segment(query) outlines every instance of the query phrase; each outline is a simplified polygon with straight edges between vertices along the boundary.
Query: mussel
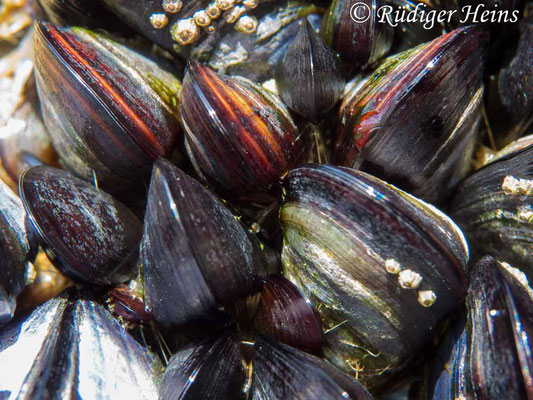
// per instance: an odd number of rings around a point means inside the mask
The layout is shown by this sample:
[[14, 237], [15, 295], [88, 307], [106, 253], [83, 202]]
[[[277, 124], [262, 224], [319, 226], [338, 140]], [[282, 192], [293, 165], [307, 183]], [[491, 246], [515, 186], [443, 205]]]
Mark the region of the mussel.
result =
[[364, 173], [349, 169], [323, 165], [309, 165], [292, 170], [285, 178], [283, 188], [284, 193], [280, 216], [284, 237], [282, 256], [285, 275], [301, 289], [319, 311], [326, 329], [323, 351], [327, 359], [347, 372], [355, 372], [364, 384], [372, 387], [404, 369], [430, 338], [439, 323], [465, 298], [465, 272], [468, 259], [468, 249], [463, 234], [449, 218], [435, 208], [380, 180]]
[[533, 136], [527, 136], [512, 144], [495, 155], [491, 162], [471, 175], [458, 185], [450, 205], [450, 214], [462, 228], [472, 248], [473, 258], [478, 259], [485, 255], [491, 255], [522, 270], [531, 278], [533, 271]]
[[276, 83], [281, 98], [288, 107], [308, 120], [317, 123], [336, 103], [342, 94], [344, 87], [344, 81], [339, 70], [336, 56], [323, 42], [307, 20], [301, 27], [278, 66], [276, 72]]
[[219, 191], [232, 197], [253, 193], [264, 193], [278, 190], [280, 177], [293, 166], [301, 150], [301, 142], [298, 136], [298, 131], [286, 107], [276, 95], [246, 79], [221, 75], [191, 59], [183, 83], [182, 92], [181, 117], [186, 136], [186, 141], [188, 153], [198, 173], [215, 186]]
[[144, 298], [148, 308], [159, 323], [179, 325], [209, 319], [222, 307], [260, 289], [260, 276], [265, 275], [266, 268], [243, 227], [222, 201], [199, 183], [165, 160], [159, 160], [154, 167], [149, 191], [141, 253], [142, 257], [142, 277], [144, 284]]
[[138, 247], [142, 234], [142, 225], [133, 212], [102, 190], [92, 184], [77, 178], [65, 171], [46, 166], [36, 166], [24, 172], [20, 180], [20, 195], [32, 226], [40, 237], [50, 259], [63, 274], [78, 282], [107, 285], [105, 284], [119, 283], [129, 279], [136, 274]]
[[80, 28], [61, 28], [39, 21], [36, 26], [35, 42], [36, 56], [36, 80], [44, 121], [50, 133], [53, 144], [61, 159], [62, 164], [73, 173], [91, 182], [95, 175], [103, 188], [116, 193], [134, 188], [142, 190], [150, 175], [152, 163], [159, 157], [169, 157], [173, 154], [181, 129], [178, 119], [178, 91], [181, 85], [174, 76], [160, 68], [155, 62], [128, 48], [99, 34]]
[[387, 23], [379, 23], [377, 13], [379, 8], [385, 6], [385, 1], [379, 0], [366, 0], [362, 1], [350, 0], [333, 0], [322, 22], [321, 35], [327, 45], [340, 54], [343, 61], [344, 72], [349, 76], [375, 62], [385, 55], [389, 50], [392, 44], [393, 34], [393, 27]]
[[341, 105], [335, 150], [336, 162], [345, 166], [360, 168], [431, 202], [445, 202], [448, 191], [458, 180], [457, 175], [463, 174], [471, 151], [471, 143], [474, 137], [480, 117], [481, 102], [483, 91], [483, 73], [484, 47], [487, 37], [483, 30], [477, 27], [466, 27], [454, 31], [428, 43], [389, 58], [369, 77], [346, 95]]
[[25, 221], [26, 216], [21, 201], [4, 182], [0, 180], [0, 290], [0, 326], [4, 325], [13, 317], [16, 306], [16, 298], [23, 290], [27, 279], [26, 266], [27, 261], [31, 261], [33, 257], [36, 245], [34, 235], [27, 232]]
[[490, 399], [504, 398], [515, 399], [528, 399], [533, 397], [533, 359], [531, 353], [531, 343], [533, 332], [533, 292], [524, 274], [507, 264], [490, 257], [484, 257], [471, 271], [467, 301], [468, 315], [466, 326], [460, 321], [459, 326], [452, 334], [455, 340], [454, 346], [441, 353], [440, 357], [432, 367], [436, 373], [430, 384], [429, 399], [440, 400], [449, 400], [461, 398]]
[[0, 332], [0, 363], [3, 367], [0, 379], [0, 394], [2, 398], [33, 399], [63, 399], [67, 398], [90, 399], [109, 399], [126, 398], [147, 400], [157, 398], [157, 385], [162, 366], [159, 360], [148, 350], [137, 343], [103, 307], [91, 299], [81, 298], [77, 299], [75, 295], [66, 293], [60, 297], [53, 299], [36, 309], [26, 318], [13, 321]]

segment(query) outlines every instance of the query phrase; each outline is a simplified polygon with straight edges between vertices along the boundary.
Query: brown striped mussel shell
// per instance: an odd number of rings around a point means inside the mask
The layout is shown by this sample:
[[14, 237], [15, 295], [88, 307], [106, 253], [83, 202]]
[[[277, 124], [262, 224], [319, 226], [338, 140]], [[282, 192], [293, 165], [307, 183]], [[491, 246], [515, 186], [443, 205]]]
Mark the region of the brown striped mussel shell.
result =
[[36, 59], [36, 79], [44, 120], [63, 165], [76, 175], [92, 181], [97, 180], [99, 185], [116, 193], [125, 188], [142, 188], [149, 178], [152, 164], [158, 157], [171, 157], [181, 132], [178, 116], [178, 99], [179, 81], [152, 61], [132, 50], [99, 34], [80, 28], [60, 28], [44, 22], [37, 22], [35, 37]]

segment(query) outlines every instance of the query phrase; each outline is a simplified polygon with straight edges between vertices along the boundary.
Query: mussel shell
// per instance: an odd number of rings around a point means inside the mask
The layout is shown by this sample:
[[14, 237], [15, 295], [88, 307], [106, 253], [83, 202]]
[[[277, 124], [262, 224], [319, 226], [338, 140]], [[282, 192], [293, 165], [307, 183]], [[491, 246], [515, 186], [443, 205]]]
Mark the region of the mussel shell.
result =
[[81, 28], [59, 28], [47, 23], [38, 22], [35, 37], [36, 61], [36, 80], [45, 123], [49, 130], [53, 144], [65, 166], [73, 173], [91, 181], [96, 177], [101, 186], [113, 192], [134, 188], [142, 190], [150, 175], [152, 163], [159, 157], [169, 157], [181, 132], [177, 114], [178, 106], [177, 93], [180, 83], [169, 73], [164, 71], [154, 62], [138, 53], [103, 36]]
[[150, 22], [150, 16], [155, 13], [163, 13], [162, 0], [146, 0], [142, 2], [135, 0], [104, 0], [110, 9], [134, 29], [169, 51], [176, 52], [185, 58], [191, 57], [204, 63], [217, 72], [245, 77], [258, 82], [272, 78], [275, 68], [297, 31], [300, 22], [309, 17], [313, 25], [319, 27], [319, 14], [323, 13], [324, 9], [310, 2], [302, 1], [261, 1], [258, 7], [245, 13], [256, 18], [258, 22], [256, 31], [248, 34], [235, 30], [234, 24], [222, 23], [222, 17], [213, 21], [215, 32], [207, 35], [202, 29], [198, 40], [191, 44], [182, 46], [172, 40], [170, 29], [179, 19], [189, 18], [197, 11], [204, 9], [211, 2], [204, 0], [194, 0], [183, 2], [183, 7], [180, 12], [172, 14], [166, 13], [168, 21], [167, 27], [163, 29], [155, 29]]
[[468, 317], [466, 325], [461, 334], [462, 321], [451, 335], [457, 337], [455, 345], [448, 351], [447, 361], [436, 384], [432, 384], [428, 398], [436, 400], [450, 400], [460, 398], [490, 399], [505, 398], [533, 398], [533, 359], [531, 353], [531, 340], [533, 333], [533, 291], [524, 275], [519, 271], [490, 257], [485, 257], [473, 267], [470, 277], [470, 285], [467, 298]]
[[3, 398], [32, 399], [63, 399], [67, 398], [88, 399], [116, 399], [120, 398], [141, 399], [153, 399], [157, 397], [157, 380], [162, 367], [158, 359], [135, 341], [103, 307], [93, 301], [84, 299], [70, 301], [67, 295], [49, 301], [32, 312], [26, 319], [13, 321], [0, 332], [0, 365], [4, 366], [0, 379], [0, 393]]
[[[27, 235], [25, 224], [25, 214], [24, 209], [20, 200], [3, 181], [0, 180], [0, 258], [1, 262], [0, 273], [0, 326], [6, 324], [13, 316], [16, 305], [16, 298], [22, 291], [26, 282], [26, 261], [30, 259], [30, 244], [32, 236]], [[35, 242], [31, 244], [35, 248]]]
[[188, 399], [192, 400], [199, 399], [244, 399], [245, 372], [243, 367], [242, 356], [240, 348], [241, 344], [234, 332], [223, 333], [219, 338], [192, 343], [181, 349], [171, 357], [162, 379], [159, 391], [159, 400]]
[[45, 166], [37, 166], [26, 171], [21, 177], [19, 191], [30, 221], [40, 237], [52, 262], [64, 274], [77, 282], [104, 284], [123, 282], [135, 274], [139, 243], [142, 235], [142, 225], [136, 216], [124, 205], [93, 185], [73, 176], [65, 171]]
[[254, 318], [254, 325], [261, 334], [266, 335], [277, 341], [308, 352], [317, 352], [320, 348], [323, 338], [322, 326], [320, 316], [308, 300], [296, 286], [281, 276], [275, 275], [267, 278], [261, 292], [260, 302]]
[[286, 345], [273, 341], [266, 337], [258, 336], [255, 341], [254, 348], [252, 393], [252, 399], [257, 400], [284, 399], [313, 400], [336, 399], [370, 400], [373, 398], [359, 382], [338, 370], [323, 360]]
[[[343, 68], [345, 73], [350, 76], [383, 57], [390, 49], [393, 38], [393, 27], [387, 23], [378, 23], [377, 10], [386, 4], [381, 0], [333, 0], [322, 22], [321, 34], [326, 44], [339, 54], [343, 61]], [[361, 20], [357, 22], [352, 18], [354, 11]]]
[[479, 122], [482, 93], [483, 63], [483, 50], [486, 34], [481, 28], [469, 27], [456, 30], [429, 43], [389, 58], [366, 81], [347, 94], [341, 106], [335, 151], [337, 164], [352, 167], [358, 167], [431, 202], [445, 202], [449, 187], [455, 184], [464, 167], [467, 154]]
[[491, 255], [514, 266], [523, 270], [529, 277], [533, 276], [533, 198], [531, 194], [505, 192], [505, 179], [520, 179], [532, 181], [533, 177], [533, 136], [524, 138], [515, 145], [510, 145], [510, 149], [503, 149], [501, 153], [496, 155], [494, 161], [485, 166], [461, 182], [457, 187], [450, 205], [450, 214], [463, 230], [471, 246], [474, 260], [486, 255]]
[[531, 15], [521, 23], [521, 35], [515, 55], [509, 64], [500, 71], [498, 78], [498, 91], [501, 102], [505, 110], [511, 118], [511, 123], [515, 125], [511, 130], [511, 137], [519, 137], [524, 133], [528, 133], [527, 130], [533, 123], [533, 65], [531, 61], [533, 58], [533, 15]]
[[280, 177], [291, 168], [300, 152], [301, 146], [297, 130], [286, 108], [276, 95], [248, 80], [221, 75], [191, 59], [183, 82], [181, 111], [182, 121], [185, 131], [189, 155], [198, 172], [209, 180], [221, 192], [233, 197], [250, 193], [263, 193], [276, 190], [279, 186]]
[[260, 289], [259, 275], [264, 274], [263, 265], [259, 263], [253, 246], [241, 224], [219, 199], [199, 183], [165, 160], [159, 160], [154, 167], [148, 198], [142, 247], [142, 274], [144, 281], [144, 297], [147, 305], [156, 320], [164, 324], [183, 324], [210, 317], [220, 307]]
[[[292, 170], [284, 180], [284, 199], [280, 214], [284, 235], [283, 253], [284, 274], [301, 289], [319, 311], [327, 330], [323, 349], [327, 359], [347, 372], [357, 369], [361, 380], [370, 386], [374, 386], [407, 365], [433, 333], [438, 323], [464, 299], [465, 273], [468, 251], [463, 235], [450, 219], [433, 207], [367, 174], [349, 169], [322, 165], [311, 165]], [[402, 287], [403, 278], [399, 271], [410, 270], [423, 277], [420, 286], [410, 290]], [[433, 302], [422, 304], [425, 293], [433, 298]], [[388, 264], [394, 264], [399, 270], [388, 272]]]
[[290, 109], [303, 116], [308, 120], [316, 123], [334, 106], [342, 94], [344, 87], [344, 80], [340, 72], [336, 55], [325, 45], [309, 22], [305, 21], [301, 26], [296, 36], [289, 46], [283, 58], [278, 65], [276, 72], [276, 83], [281, 98]]

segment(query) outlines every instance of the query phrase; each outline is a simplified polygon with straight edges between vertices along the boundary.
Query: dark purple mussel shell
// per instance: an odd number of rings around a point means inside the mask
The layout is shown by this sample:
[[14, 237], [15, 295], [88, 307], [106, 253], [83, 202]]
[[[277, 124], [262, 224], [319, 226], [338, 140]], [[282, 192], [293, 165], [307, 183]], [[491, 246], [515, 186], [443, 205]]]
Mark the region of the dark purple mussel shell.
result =
[[[504, 123], [511, 126], [506, 133], [512, 138], [516, 138], [528, 132], [533, 123], [533, 64], [531, 61], [533, 58], [533, 15], [530, 15], [527, 19], [523, 20], [520, 26], [521, 33], [516, 52], [509, 64], [499, 72], [498, 79], [498, 92], [500, 100], [504, 110], [510, 118], [510, 122], [506, 117]], [[496, 119], [500, 113], [497, 114], [495, 109]]]
[[181, 112], [189, 155], [198, 172], [207, 178], [220, 192], [234, 197], [247, 194], [274, 191], [278, 188], [280, 177], [292, 167], [300, 153], [301, 143], [298, 137], [298, 131], [284, 105], [276, 95], [248, 80], [221, 75], [195, 61], [191, 60], [183, 82]]
[[261, 296], [258, 308], [254, 318], [254, 323], [258, 332], [284, 344], [309, 352], [316, 352], [320, 349], [323, 338], [322, 326], [320, 316], [309, 301], [297, 287], [286, 279], [278, 275], [274, 275], [267, 278], [261, 292]]
[[468, 250], [463, 234], [448, 217], [430, 205], [372, 176], [352, 169], [322, 165], [310, 165], [291, 170], [284, 180], [284, 195], [280, 215], [284, 236], [282, 256], [284, 275], [302, 290], [319, 312], [326, 330], [323, 349], [326, 359], [348, 373], [356, 373], [367, 387], [375, 387], [409, 365], [434, 333], [437, 326], [465, 297], [465, 272], [468, 259]]
[[244, 389], [246, 376], [241, 349], [241, 343], [234, 332], [229, 331], [214, 339], [209, 339], [199, 342], [194, 342], [181, 349], [171, 358], [163, 376], [159, 390], [159, 400], [165, 400], [227, 399], [237, 400], [246, 398]]
[[299, 23], [309, 17], [315, 27], [319, 25], [320, 14], [324, 13], [324, 8], [307, 1], [258, 1], [192, 0], [188, 1], [174, 0], [147, 0], [140, 2], [136, 0], [103, 0], [111, 10], [134, 29], [169, 51], [177, 53], [185, 58], [191, 57], [201, 61], [217, 72], [247, 77], [257, 82], [272, 78], [275, 67], [283, 55], [298, 29]]
[[77, 175], [92, 181], [95, 175], [102, 187], [114, 193], [124, 190], [143, 189], [149, 178], [152, 164], [157, 158], [171, 156], [181, 132], [178, 116], [178, 99], [179, 81], [152, 61], [140, 54], [99, 34], [80, 28], [59, 28], [48, 23], [38, 22], [35, 35], [36, 79], [44, 120], [63, 165]]
[[514, 268], [491, 257], [484, 257], [473, 269], [470, 276], [470, 285], [467, 298], [468, 317], [463, 333], [458, 329], [451, 335], [457, 337], [455, 345], [449, 350], [437, 381], [431, 387], [427, 398], [436, 400], [471, 399], [533, 399], [533, 360], [531, 352], [531, 341], [533, 333], [533, 293], [524, 274]]
[[209, 318], [216, 310], [260, 289], [259, 275], [263, 275], [265, 267], [241, 224], [219, 199], [199, 183], [168, 162], [161, 159], [155, 164], [149, 191], [142, 246], [142, 273], [144, 281], [144, 296], [147, 306], [157, 321], [163, 324], [184, 324]]
[[22, 291], [26, 283], [26, 263], [33, 258], [36, 246], [35, 239], [31, 232], [27, 232], [25, 221], [25, 212], [21, 201], [4, 182], [0, 179], [0, 299], [0, 326], [6, 324], [13, 316], [16, 306], [16, 298]]
[[252, 387], [252, 399], [257, 400], [285, 399], [310, 400], [339, 399], [369, 400], [373, 398], [360, 383], [323, 360], [286, 345], [273, 341], [266, 337], [258, 336], [255, 341], [254, 348]]
[[162, 369], [160, 361], [145, 348], [138, 344], [102, 306], [93, 301], [85, 299], [69, 299], [67, 294], [49, 301], [35, 310], [27, 318], [14, 320], [0, 331], [0, 363], [3, 367], [0, 379], [0, 394], [1, 398], [34, 399], [117, 399], [122, 398], [147, 400], [157, 398], [157, 389], [158, 377]]
[[379, 23], [376, 13], [379, 8], [386, 4], [381, 0], [333, 0], [322, 22], [321, 35], [327, 45], [339, 54], [343, 62], [343, 70], [348, 75], [352, 75], [383, 57], [390, 49], [393, 38], [393, 27], [388, 23]]
[[450, 214], [462, 228], [472, 248], [473, 258], [478, 259], [485, 255], [491, 255], [524, 271], [529, 277], [533, 277], [533, 136], [526, 136], [499, 152], [491, 162], [464, 180], [458, 185], [450, 205]]
[[317, 122], [334, 106], [341, 96], [344, 88], [344, 79], [339, 71], [337, 57], [323, 42], [309, 22], [305, 21], [301, 26], [296, 36], [289, 46], [276, 71], [276, 81], [279, 94], [284, 103], [292, 110], [312, 122]]
[[152, 316], [147, 309], [143, 299], [136, 287], [136, 281], [132, 280], [135, 284], [135, 288], [133, 288], [128, 285], [120, 285], [111, 289], [108, 293], [108, 300], [109, 308], [113, 314], [127, 323], [136, 324], [151, 320]]
[[37, 166], [26, 171], [21, 177], [19, 191], [25, 208], [31, 223], [39, 235], [50, 259], [61, 272], [76, 282], [106, 285], [125, 281], [135, 274], [139, 243], [142, 235], [142, 224], [128, 208], [94, 185], [73, 176], [65, 171], [45, 166]]
[[357, 86], [346, 95], [341, 106], [335, 151], [336, 162], [342, 165], [362, 169], [420, 197], [431, 202], [444, 202], [450, 186], [454, 185], [468, 163], [469, 149], [478, 125], [483, 89], [483, 49], [486, 36], [482, 28], [468, 27], [456, 30], [433, 41], [389, 58], [363, 83]]

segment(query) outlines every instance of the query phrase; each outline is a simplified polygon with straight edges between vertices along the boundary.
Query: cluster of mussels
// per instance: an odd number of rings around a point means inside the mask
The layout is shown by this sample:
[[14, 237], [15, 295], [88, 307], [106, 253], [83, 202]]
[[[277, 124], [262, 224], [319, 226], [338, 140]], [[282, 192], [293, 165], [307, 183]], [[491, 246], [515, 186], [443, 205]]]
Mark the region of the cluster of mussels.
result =
[[[0, 11], [0, 399], [319, 399], [533, 399], [533, 187], [533, 79], [533, 4], [522, 0], [315, 0], [3, 0]], [[423, 20], [380, 22], [380, 7], [399, 7], [416, 15], [424, 10], [461, 12], [468, 5], [499, 13], [519, 13], [518, 22], [485, 23], [452, 19], [427, 30]], [[362, 3], [368, 14], [357, 24], [352, 17]]]

